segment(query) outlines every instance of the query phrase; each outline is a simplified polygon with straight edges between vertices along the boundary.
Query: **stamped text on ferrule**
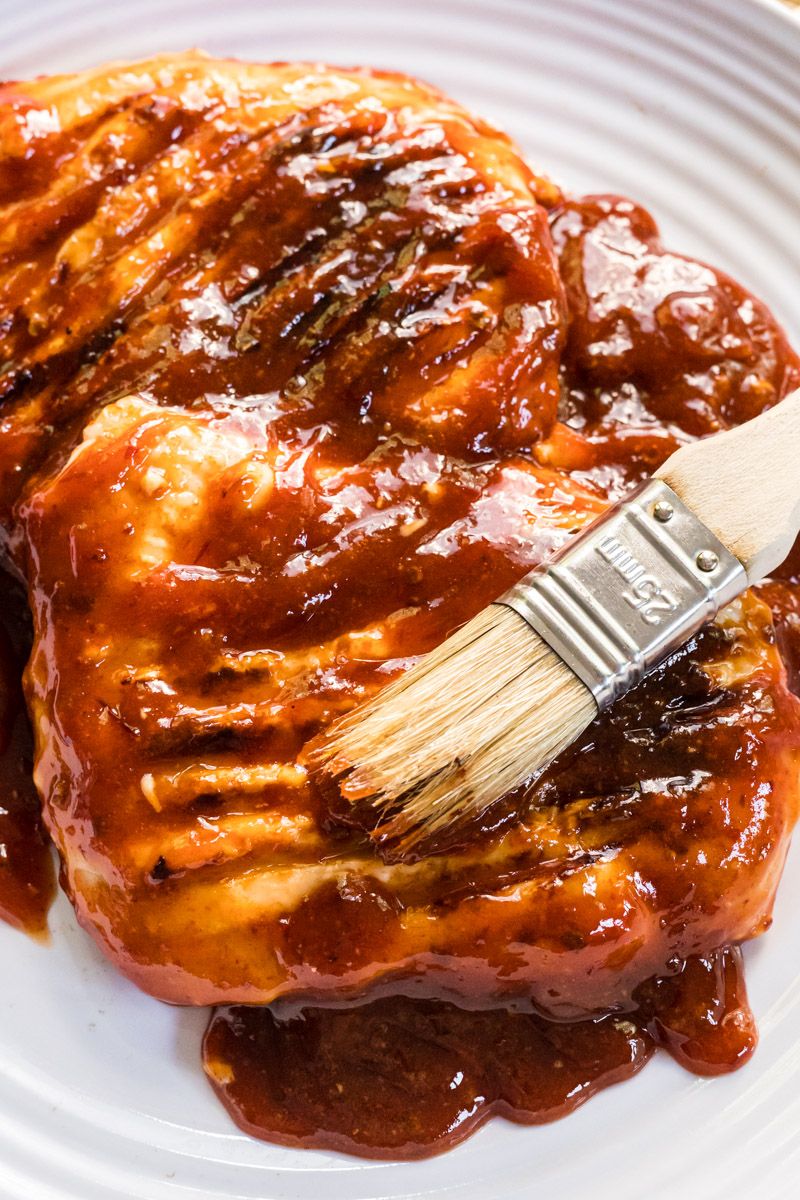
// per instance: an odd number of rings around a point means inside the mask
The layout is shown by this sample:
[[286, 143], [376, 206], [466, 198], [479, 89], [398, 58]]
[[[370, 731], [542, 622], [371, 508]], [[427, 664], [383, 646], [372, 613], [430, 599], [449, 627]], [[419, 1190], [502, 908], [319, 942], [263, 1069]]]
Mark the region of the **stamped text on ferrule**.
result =
[[675, 611], [678, 607], [678, 599], [670, 592], [611, 534], [607, 534], [597, 544], [597, 553], [616, 570], [629, 586], [622, 594], [623, 599], [636, 610], [648, 625], [658, 626], [665, 615]]

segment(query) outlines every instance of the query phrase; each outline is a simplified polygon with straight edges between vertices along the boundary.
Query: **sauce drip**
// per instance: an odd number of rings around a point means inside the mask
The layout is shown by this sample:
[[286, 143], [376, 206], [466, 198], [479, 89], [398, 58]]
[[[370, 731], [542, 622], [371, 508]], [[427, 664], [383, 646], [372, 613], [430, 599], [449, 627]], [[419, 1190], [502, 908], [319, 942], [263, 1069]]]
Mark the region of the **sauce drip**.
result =
[[0, 570], [0, 918], [33, 935], [45, 933], [47, 913], [55, 891], [55, 878], [49, 845], [42, 826], [39, 803], [32, 777], [33, 748], [31, 731], [24, 703], [20, 676], [30, 645], [29, 617], [23, 587], [4, 571]]
[[566, 1115], [603, 1088], [633, 1076], [648, 1061], [657, 1045], [663, 1045], [680, 1064], [699, 1074], [716, 1075], [736, 1068], [752, 1055], [756, 1040], [754, 1021], [747, 1005], [740, 950], [732, 948], [688, 960], [678, 974], [643, 987], [638, 1010], [630, 1014], [608, 1015], [594, 1021], [558, 1023], [531, 1012], [500, 1010], [469, 1011], [448, 1003], [391, 996], [349, 1009], [301, 1007], [280, 1002], [268, 1009], [236, 1007], [216, 1011], [204, 1040], [204, 1069], [225, 1106], [242, 1130], [286, 1145], [325, 1148], [377, 1158], [412, 1159], [442, 1152], [460, 1142], [494, 1115], [523, 1124], [542, 1124]]

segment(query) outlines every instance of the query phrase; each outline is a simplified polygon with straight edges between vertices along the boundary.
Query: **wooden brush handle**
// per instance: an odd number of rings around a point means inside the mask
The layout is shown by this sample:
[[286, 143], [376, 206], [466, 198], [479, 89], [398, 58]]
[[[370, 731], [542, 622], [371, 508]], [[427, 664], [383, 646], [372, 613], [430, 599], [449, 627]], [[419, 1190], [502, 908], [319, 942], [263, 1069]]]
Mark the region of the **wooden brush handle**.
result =
[[785, 559], [800, 531], [800, 388], [774, 407], [736, 428], [679, 448], [654, 475], [664, 481], [742, 563], [752, 584], [769, 574]]

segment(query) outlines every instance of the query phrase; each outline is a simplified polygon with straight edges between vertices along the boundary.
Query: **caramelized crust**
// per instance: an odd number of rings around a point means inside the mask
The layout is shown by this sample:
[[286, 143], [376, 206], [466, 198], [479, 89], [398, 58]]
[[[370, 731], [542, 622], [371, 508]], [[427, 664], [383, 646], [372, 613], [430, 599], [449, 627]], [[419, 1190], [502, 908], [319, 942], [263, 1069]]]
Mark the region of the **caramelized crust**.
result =
[[539, 198], [555, 199], [557, 189], [531, 175], [506, 139], [427, 86], [398, 75], [297, 65], [260, 66], [210, 60], [195, 54], [0, 88], [0, 214], [0, 398], [4, 401], [0, 445], [0, 512], [15, 498], [22, 477], [76, 440], [88, 412], [111, 396], [144, 389], [158, 401], [190, 406], [228, 398], [314, 409], [317, 420], [352, 428], [369, 416], [377, 430], [385, 421], [432, 444], [474, 454], [531, 443], [554, 417], [563, 311], [562, 292]]
[[335, 715], [370, 695], [501, 592], [684, 439], [742, 419], [779, 398], [797, 378], [797, 362], [766, 310], [722, 274], [663, 251], [651, 218], [628, 202], [606, 197], [571, 203], [528, 171], [509, 142], [430, 89], [401, 77], [305, 66], [254, 67], [189, 56], [2, 89], [0, 321], [3, 407], [0, 484], [18, 561], [28, 575], [36, 638], [26, 686], [37, 731], [37, 781], [79, 918], [126, 973], [154, 995], [180, 1003], [267, 1002], [282, 994], [329, 999], [398, 988], [473, 1004], [521, 996], [558, 1018], [627, 1007], [637, 986], [690, 957], [765, 929], [796, 809], [799, 721], [765, 602], [750, 593], [601, 721], [536, 784], [525, 819], [493, 818], [420, 863], [384, 865], [356, 834], [331, 827], [303, 767], [302, 745]]

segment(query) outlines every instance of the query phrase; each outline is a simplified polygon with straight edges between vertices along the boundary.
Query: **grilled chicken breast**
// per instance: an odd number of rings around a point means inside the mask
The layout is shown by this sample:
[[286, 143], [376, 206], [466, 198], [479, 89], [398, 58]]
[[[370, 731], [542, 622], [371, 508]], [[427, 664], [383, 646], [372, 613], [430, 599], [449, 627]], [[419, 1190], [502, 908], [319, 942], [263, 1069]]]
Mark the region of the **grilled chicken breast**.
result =
[[26, 685], [37, 738], [36, 780], [78, 917], [123, 971], [152, 994], [177, 1003], [266, 1002], [285, 994], [335, 1000], [377, 989], [415, 991], [472, 1003], [523, 996], [559, 1018], [624, 1007], [640, 984], [693, 954], [754, 935], [766, 926], [796, 810], [800, 721], [765, 601], [750, 592], [600, 721], [535, 784], [526, 816], [513, 822], [503, 811], [422, 861], [385, 865], [360, 834], [333, 823], [305, 770], [302, 746], [333, 717], [372, 694], [501, 592], [685, 439], [742, 419], [779, 398], [797, 378], [798, 364], [768, 312], [723, 274], [663, 250], [651, 218], [625, 200], [569, 201], [525, 166], [511, 143], [430, 88], [401, 76], [300, 65], [253, 66], [190, 55], [0, 88], [0, 395], [0, 504], [12, 551], [29, 584], [36, 637]]

